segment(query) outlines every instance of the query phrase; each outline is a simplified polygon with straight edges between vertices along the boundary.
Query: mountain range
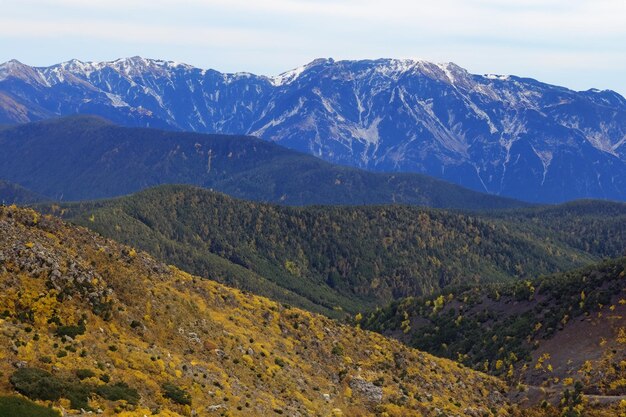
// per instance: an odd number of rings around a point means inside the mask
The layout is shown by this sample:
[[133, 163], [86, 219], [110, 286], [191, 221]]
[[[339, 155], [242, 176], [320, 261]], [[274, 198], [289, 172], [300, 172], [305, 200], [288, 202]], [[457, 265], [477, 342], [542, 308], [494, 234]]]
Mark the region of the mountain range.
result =
[[579, 198], [626, 199], [626, 100], [616, 92], [591, 90], [579, 92], [518, 76], [475, 75], [452, 63], [438, 64], [423, 61], [388, 59], [356, 61], [321, 59], [274, 77], [244, 73], [226, 74], [173, 62], [132, 57], [109, 62], [93, 63], [74, 60], [49, 67], [30, 67], [13, 60], [0, 65], [0, 123], [17, 123], [73, 114], [97, 114], [122, 125], [155, 127], [202, 132], [252, 135], [341, 164], [381, 171], [426, 173], [473, 189], [534, 202], [558, 202]]

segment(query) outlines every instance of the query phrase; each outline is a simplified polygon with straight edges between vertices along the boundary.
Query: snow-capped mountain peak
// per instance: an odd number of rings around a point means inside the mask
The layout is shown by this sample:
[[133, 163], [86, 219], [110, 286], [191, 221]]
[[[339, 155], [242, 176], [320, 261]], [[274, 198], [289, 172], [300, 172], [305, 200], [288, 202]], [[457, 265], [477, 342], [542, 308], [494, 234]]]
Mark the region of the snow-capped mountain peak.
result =
[[270, 82], [275, 86], [281, 86], [289, 83], [296, 79], [307, 69], [307, 65], [303, 65], [275, 76], [269, 77]]
[[[13, 60], [0, 65], [0, 122], [23, 121], [77, 113], [98, 114], [120, 124], [181, 129], [203, 132], [247, 133], [336, 162], [375, 170], [424, 172], [479, 190], [535, 201], [558, 201], [579, 197], [626, 198], [626, 99], [615, 92], [592, 90], [578, 92], [510, 75], [476, 75], [453, 63], [434, 63], [417, 59], [335, 60], [324, 57], [275, 76], [261, 76], [244, 72], [227, 74], [170, 61], [132, 57], [105, 62], [87, 62], [72, 60], [49, 67], [33, 68]], [[22, 109], [16, 116], [15, 105]]]
[[312, 68], [317, 67], [323, 66], [326, 64], [331, 64], [335, 62], [332, 58], [319, 58], [314, 60], [309, 63], [295, 68], [275, 76], [269, 76], [268, 79], [273, 86], [278, 87], [288, 84], [296, 80], [301, 75], [306, 71]]
[[46, 84], [45, 80], [41, 76], [38, 71], [34, 68], [24, 64], [19, 61], [14, 59], [6, 62], [0, 65], [0, 82], [12, 78], [19, 79], [25, 82], [35, 84]]

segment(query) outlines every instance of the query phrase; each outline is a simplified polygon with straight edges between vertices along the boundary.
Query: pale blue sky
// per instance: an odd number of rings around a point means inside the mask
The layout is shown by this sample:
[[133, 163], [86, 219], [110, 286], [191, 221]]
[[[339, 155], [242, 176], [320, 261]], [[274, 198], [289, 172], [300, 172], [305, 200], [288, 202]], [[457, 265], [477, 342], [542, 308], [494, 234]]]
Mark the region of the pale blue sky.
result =
[[259, 74], [274, 75], [321, 57], [340, 59], [356, 59], [385, 57], [426, 59], [437, 62], [454, 62], [474, 73], [516, 74], [580, 90], [589, 88], [612, 89], [626, 95], [626, 0], [435, 0], [423, 1], [391, 0], [158, 0], [0, 0], [0, 62], [15, 58], [29, 65], [44, 66], [75, 58], [87, 61], [101, 61], [137, 55], [185, 62], [203, 68], [213, 68], [225, 72], [247, 71]]

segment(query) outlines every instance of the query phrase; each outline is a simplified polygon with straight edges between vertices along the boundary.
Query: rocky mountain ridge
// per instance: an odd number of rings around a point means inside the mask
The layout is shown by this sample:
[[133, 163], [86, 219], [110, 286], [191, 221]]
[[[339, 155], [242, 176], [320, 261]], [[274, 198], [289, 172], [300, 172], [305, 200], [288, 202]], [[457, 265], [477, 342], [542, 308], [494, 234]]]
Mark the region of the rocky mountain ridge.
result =
[[579, 197], [626, 200], [626, 100], [615, 92], [592, 90], [579, 92], [521, 77], [496, 75], [475, 75], [452, 63], [436, 64], [423, 61], [390, 59], [351, 61], [320, 59], [272, 78], [246, 73], [225, 74], [179, 63], [134, 57], [101, 63], [86, 63], [74, 60], [44, 68], [35, 68], [13, 61], [0, 65], [0, 122], [23, 122], [70, 114], [96, 114], [125, 125], [158, 127], [202, 132], [249, 134], [341, 164], [382, 171], [426, 173], [473, 189], [535, 202], [558, 202]]

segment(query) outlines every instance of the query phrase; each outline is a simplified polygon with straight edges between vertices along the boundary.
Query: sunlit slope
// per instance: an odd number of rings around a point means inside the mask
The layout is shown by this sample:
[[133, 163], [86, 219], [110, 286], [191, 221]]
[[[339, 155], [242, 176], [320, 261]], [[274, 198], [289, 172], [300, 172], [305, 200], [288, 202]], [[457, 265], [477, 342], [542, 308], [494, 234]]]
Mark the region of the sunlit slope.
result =
[[417, 351], [376, 334], [337, 324], [330, 319], [201, 279], [153, 260], [147, 255], [98, 236], [89, 231], [30, 210], [0, 207], [0, 302], [2, 317], [0, 324], [0, 396], [20, 392], [38, 402], [65, 409], [78, 408], [101, 410], [105, 416], [132, 411], [129, 415], [192, 415], [265, 416], [282, 414], [292, 416], [387, 416], [494, 415], [503, 405], [502, 384], [490, 377]]

